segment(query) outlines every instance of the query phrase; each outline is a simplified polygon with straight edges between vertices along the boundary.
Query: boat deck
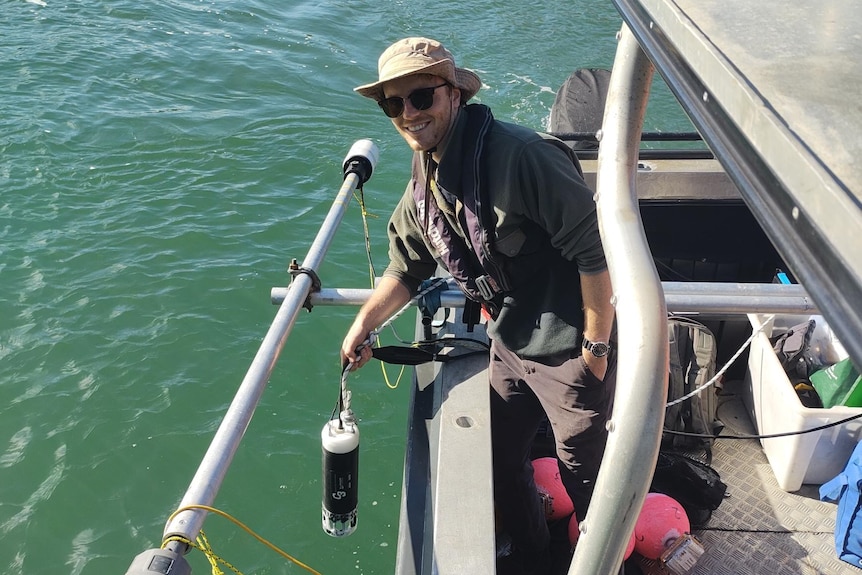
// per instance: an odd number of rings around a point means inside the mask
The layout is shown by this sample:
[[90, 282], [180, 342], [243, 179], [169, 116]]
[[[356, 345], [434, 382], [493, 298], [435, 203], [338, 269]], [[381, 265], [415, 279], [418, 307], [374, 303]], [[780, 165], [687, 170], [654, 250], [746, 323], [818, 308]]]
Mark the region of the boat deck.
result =
[[[487, 413], [487, 363], [484, 357], [474, 356], [447, 363], [419, 365], [408, 444], [409, 464], [406, 468], [397, 569], [398, 575], [417, 575], [421, 573], [494, 573], [492, 507], [489, 449], [481, 447], [490, 441]], [[837, 504], [819, 501], [818, 485], [804, 485], [796, 492], [783, 491], [758, 439], [733, 439], [728, 436], [756, 436], [758, 428], [753, 420], [751, 385], [741, 364], [732, 369], [720, 392], [717, 415], [726, 427], [714, 443], [712, 465], [728, 488], [725, 500], [704, 525], [694, 528], [693, 533], [706, 549], [688, 575], [840, 575], [858, 573], [858, 568], [840, 560], [835, 552], [834, 537]], [[653, 575], [668, 575], [660, 563], [634, 555], [626, 564], [626, 575]], [[484, 338], [483, 325], [468, 335], [451, 315], [438, 336], [449, 330], [459, 337]], [[449, 513], [474, 518], [469, 524], [454, 519]]]
[[[859, 569], [838, 559], [834, 544], [836, 504], [819, 501], [818, 485], [803, 485], [798, 492], [786, 492], [781, 489], [757, 439], [720, 439], [715, 442], [712, 465], [728, 486], [728, 496], [703, 527], [694, 530], [694, 534], [704, 546], [705, 552], [690, 573], [694, 575], [839, 575], [859, 573]], [[745, 381], [733, 381], [725, 383], [717, 415], [726, 424], [725, 435], [752, 435], [757, 432], [744, 403]], [[632, 560], [648, 575], [666, 574], [658, 563], [633, 556]]]

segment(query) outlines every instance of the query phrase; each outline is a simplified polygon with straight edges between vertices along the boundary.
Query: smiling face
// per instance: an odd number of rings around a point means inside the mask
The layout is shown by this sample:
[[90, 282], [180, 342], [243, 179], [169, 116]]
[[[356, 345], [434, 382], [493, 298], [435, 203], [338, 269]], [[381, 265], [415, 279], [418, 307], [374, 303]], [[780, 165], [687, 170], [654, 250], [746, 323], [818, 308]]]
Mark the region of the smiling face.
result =
[[391, 120], [397, 130], [414, 151], [426, 151], [434, 148], [441, 142], [456, 119], [460, 101], [460, 89], [447, 85], [434, 90], [433, 106], [425, 110], [416, 109], [408, 97], [414, 90], [439, 86], [443, 81], [439, 76], [423, 74], [403, 77], [387, 82], [383, 87], [385, 97], [399, 97], [404, 99], [404, 109], [401, 115]]

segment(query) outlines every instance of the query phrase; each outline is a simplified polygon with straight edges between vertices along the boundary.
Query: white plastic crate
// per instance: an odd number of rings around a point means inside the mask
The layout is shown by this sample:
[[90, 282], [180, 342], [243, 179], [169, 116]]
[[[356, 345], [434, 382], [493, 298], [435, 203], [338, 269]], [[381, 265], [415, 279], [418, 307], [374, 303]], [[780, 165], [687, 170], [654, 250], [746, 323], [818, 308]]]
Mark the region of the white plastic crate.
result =
[[[764, 328], [751, 344], [747, 377], [750, 384], [750, 396], [746, 398], [746, 404], [754, 419], [759, 434], [773, 434], [806, 430], [861, 414], [862, 408], [836, 406], [829, 409], [804, 407], [800, 401], [777, 357], [769, 340], [774, 329], [790, 327], [806, 320], [810, 316], [779, 315], [768, 321], [769, 315], [748, 314], [753, 329]], [[779, 485], [784, 491], [797, 491], [804, 484], [821, 484], [831, 479], [843, 469], [857, 443], [862, 437], [862, 418], [824, 430], [777, 438], [761, 439], [761, 444]]]

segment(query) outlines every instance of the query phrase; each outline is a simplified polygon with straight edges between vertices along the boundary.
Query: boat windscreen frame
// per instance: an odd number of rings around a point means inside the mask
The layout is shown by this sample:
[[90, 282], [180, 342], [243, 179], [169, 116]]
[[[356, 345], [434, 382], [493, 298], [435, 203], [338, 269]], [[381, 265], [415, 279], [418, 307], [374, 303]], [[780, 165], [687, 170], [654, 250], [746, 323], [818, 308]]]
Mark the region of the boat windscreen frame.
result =
[[[740, 191], [742, 196], [793, 272], [812, 296], [854, 359], [862, 365], [862, 308], [856, 303], [862, 300], [862, 269], [858, 238], [862, 213], [858, 198], [802, 141], [795, 146], [799, 159], [790, 173], [776, 173], [767, 159], [779, 137], [796, 137], [792, 130], [748, 80], [707, 37], [708, 32], [692, 24], [677, 4], [671, 5], [664, 0], [641, 2], [630, 0], [614, 0], [615, 5], [641, 46]], [[738, 82], [739, 90], [754, 93], [750, 115], [760, 115], [760, 123], [771, 121], [779, 123], [778, 136], [762, 133], [752, 134], [755, 121], [749, 119], [745, 128], [739, 126], [744, 104], [733, 102], [735, 114], [729, 113], [715, 95], [720, 82]], [[814, 172], [819, 175], [822, 189], [812, 189], [801, 182]], [[820, 202], [827, 203], [835, 221], [823, 215]], [[858, 231], [849, 235], [845, 225]], [[678, 40], [676, 45], [669, 36], [672, 32]], [[684, 47], [680, 38], [689, 39]], [[701, 77], [708, 77], [708, 86]]]

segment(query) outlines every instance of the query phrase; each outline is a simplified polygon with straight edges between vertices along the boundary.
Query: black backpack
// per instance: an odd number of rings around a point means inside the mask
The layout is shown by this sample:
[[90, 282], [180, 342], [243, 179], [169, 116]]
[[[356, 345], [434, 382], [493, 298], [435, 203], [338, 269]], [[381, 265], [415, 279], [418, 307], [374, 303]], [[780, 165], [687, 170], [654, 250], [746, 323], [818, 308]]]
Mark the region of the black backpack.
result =
[[686, 396], [713, 378], [716, 372], [716, 341], [711, 331], [701, 323], [688, 318], [671, 316], [668, 321], [669, 353], [668, 402], [670, 406], [666, 408], [662, 448], [683, 451], [705, 451], [709, 462], [713, 440], [709, 437], [693, 437], [668, 433], [673, 431], [714, 436], [724, 427], [716, 417], [717, 401], [715, 386], [709, 386], [696, 394], [678, 403], [673, 402]]

